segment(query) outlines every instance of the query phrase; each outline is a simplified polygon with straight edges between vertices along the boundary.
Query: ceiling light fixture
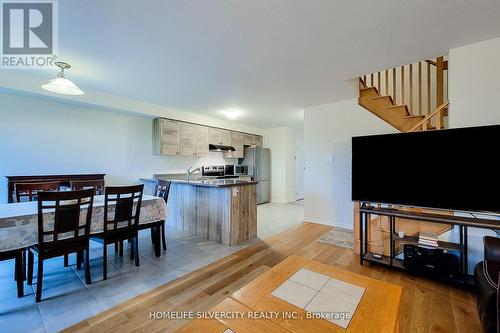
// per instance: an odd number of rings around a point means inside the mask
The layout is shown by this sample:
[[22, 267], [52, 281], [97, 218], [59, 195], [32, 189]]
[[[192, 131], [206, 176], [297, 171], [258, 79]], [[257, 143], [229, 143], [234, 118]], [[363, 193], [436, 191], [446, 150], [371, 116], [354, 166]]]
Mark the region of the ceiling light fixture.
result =
[[62, 70], [57, 74], [55, 78], [41, 85], [43, 89], [48, 91], [60, 94], [69, 95], [82, 95], [85, 93], [77, 85], [70, 80], [64, 77], [64, 70], [71, 68], [71, 65], [64, 62], [55, 62], [55, 65]]
[[227, 110], [223, 110], [222, 113], [228, 118], [233, 120], [239, 117], [243, 113], [241, 110], [237, 109], [229, 109]]

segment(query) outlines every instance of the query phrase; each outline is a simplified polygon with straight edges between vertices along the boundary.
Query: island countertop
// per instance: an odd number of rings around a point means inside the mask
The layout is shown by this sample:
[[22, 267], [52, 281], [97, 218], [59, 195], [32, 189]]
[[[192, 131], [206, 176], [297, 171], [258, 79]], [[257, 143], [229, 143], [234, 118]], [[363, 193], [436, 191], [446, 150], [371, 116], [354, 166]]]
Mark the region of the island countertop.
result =
[[242, 180], [231, 178], [209, 179], [195, 179], [191, 180], [181, 179], [174, 179], [166, 177], [160, 177], [156, 178], [141, 178], [141, 181], [155, 182], [159, 180], [171, 181], [173, 183], [186, 184], [194, 186], [222, 187], [241, 186], [257, 184], [257, 181], [250, 181]]

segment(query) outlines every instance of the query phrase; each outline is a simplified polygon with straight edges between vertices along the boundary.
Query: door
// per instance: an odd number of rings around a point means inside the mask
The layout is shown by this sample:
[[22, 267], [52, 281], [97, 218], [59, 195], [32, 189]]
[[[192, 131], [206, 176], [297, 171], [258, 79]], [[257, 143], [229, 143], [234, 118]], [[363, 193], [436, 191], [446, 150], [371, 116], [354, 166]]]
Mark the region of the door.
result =
[[223, 145], [230, 146], [231, 144], [231, 131], [225, 130], [220, 130], [221, 134], [221, 144]]
[[160, 155], [177, 155], [179, 152], [179, 122], [166, 119], [161, 119], [160, 138]]
[[235, 149], [235, 150], [231, 155], [232, 158], [243, 158], [244, 156], [244, 145], [243, 136], [241, 133], [233, 132], [231, 134], [231, 144]]
[[257, 188], [257, 204], [261, 204], [265, 203], [270, 202], [271, 187], [271, 183], [268, 179], [264, 181], [258, 181], [256, 188]]
[[271, 180], [271, 162], [270, 149], [260, 147], [256, 147], [254, 151], [255, 151], [255, 160], [256, 172], [255, 179], [258, 181], [262, 181]]
[[296, 145], [295, 159], [296, 167], [296, 185], [295, 183], [296, 191], [295, 189], [296, 194], [295, 196], [296, 200], [304, 199], [304, 180], [305, 166], [304, 143], [302, 140], [297, 140]]
[[196, 139], [196, 150], [195, 152], [196, 156], [207, 156], [209, 151], [209, 147], [208, 131], [209, 133], [208, 127], [199, 125], [196, 125], [196, 130], [195, 128], [196, 134], [195, 133]]
[[182, 123], [182, 121], [179, 125], [179, 154], [183, 156], [195, 156], [195, 125], [188, 123]]
[[209, 143], [212, 144], [217, 145], [221, 145], [222, 143], [222, 137], [221, 130], [214, 128], [209, 128], [208, 132], [209, 138]]

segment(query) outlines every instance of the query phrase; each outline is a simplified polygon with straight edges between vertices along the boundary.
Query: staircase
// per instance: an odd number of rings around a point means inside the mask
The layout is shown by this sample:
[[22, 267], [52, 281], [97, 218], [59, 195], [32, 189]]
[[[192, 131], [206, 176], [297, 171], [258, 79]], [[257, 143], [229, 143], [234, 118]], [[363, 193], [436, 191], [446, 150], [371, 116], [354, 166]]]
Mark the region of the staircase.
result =
[[[449, 62], [443, 57], [439, 57], [435, 60], [428, 60], [413, 64], [369, 74], [359, 78], [359, 93], [358, 104], [386, 122], [401, 132], [444, 129], [446, 125], [445, 118], [448, 114], [448, 102], [444, 100], [447, 92], [447, 81], [445, 75]], [[422, 104], [425, 98], [426, 105]]]

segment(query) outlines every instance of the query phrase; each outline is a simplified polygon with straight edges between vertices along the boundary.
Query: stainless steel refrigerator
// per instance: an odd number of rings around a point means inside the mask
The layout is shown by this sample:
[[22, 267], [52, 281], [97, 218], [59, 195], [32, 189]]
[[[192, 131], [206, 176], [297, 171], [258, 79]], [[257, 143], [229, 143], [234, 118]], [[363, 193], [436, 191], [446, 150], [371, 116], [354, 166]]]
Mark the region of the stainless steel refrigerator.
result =
[[259, 147], [246, 147], [245, 152], [244, 159], [242, 164], [248, 166], [248, 174], [253, 177], [254, 180], [258, 182], [257, 187], [257, 204], [260, 204], [270, 202], [271, 192], [271, 160], [270, 149]]

